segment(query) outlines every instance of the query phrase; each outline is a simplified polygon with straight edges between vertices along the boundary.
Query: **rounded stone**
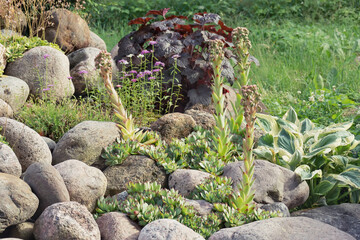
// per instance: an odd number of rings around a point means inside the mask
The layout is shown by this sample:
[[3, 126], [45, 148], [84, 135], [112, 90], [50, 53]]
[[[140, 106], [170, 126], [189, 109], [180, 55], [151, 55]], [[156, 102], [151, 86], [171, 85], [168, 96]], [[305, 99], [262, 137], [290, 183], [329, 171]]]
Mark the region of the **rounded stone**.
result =
[[19, 111], [26, 101], [29, 95], [29, 91], [30, 91], [28, 84], [24, 81], [16, 77], [8, 76], [4, 76], [0, 78], [0, 98], [7, 102], [15, 112]]
[[101, 50], [105, 50], [106, 51], [107, 49], [105, 41], [98, 36], [98, 35], [91, 31], [90, 32], [90, 40], [89, 47], [92, 47], [97, 48]]
[[70, 201], [70, 197], [67, 189], [63, 179], [59, 173], [52, 165], [43, 163], [34, 163], [29, 166], [23, 175], [23, 180], [28, 183], [34, 193], [36, 194], [40, 201], [39, 206], [34, 216], [36, 219], [45, 209], [45, 208], [55, 203], [62, 202]]
[[290, 239], [295, 240], [316, 240], [320, 239], [335, 240], [341, 239], [342, 240], [356, 240], [352, 236], [334, 227], [312, 219], [304, 217], [288, 217], [284, 218], [280, 217], [281, 218], [273, 218], [254, 222], [242, 225], [242, 226], [230, 228], [224, 228], [210, 236], [209, 240], [222, 240], [245, 239], [268, 240], [286, 240]]
[[171, 219], [160, 219], [152, 222], [146, 225], [141, 231], [138, 240], [204, 240], [204, 238], [193, 230], [180, 223], [175, 220]]
[[172, 173], [169, 177], [169, 188], [173, 188], [179, 192], [182, 196], [187, 197], [194, 189], [195, 191], [196, 186], [201, 184], [205, 182], [208, 178], [212, 176], [211, 174], [197, 170], [189, 169], [178, 169]]
[[13, 110], [10, 105], [5, 102], [5, 101], [0, 98], [0, 117], [2, 117], [13, 118], [13, 114], [14, 116]]
[[35, 194], [31, 190], [30, 186], [22, 180], [15, 176], [8, 174], [4, 173], [0, 173], [0, 214], [0, 234], [9, 226], [24, 222], [28, 219], [33, 216], [38, 207], [39, 201]]
[[60, 203], [56, 203], [46, 208], [44, 212], [40, 216], [35, 223], [34, 228], [34, 235], [36, 240], [63, 240], [67, 239], [86, 240], [101, 240], [99, 228], [93, 217], [86, 207], [76, 202], [62, 202]]
[[45, 142], [38, 133], [33, 130], [22, 123], [8, 118], [0, 117], [0, 125], [1, 129], [0, 134], [4, 136], [17, 157], [21, 165], [23, 173], [32, 163], [39, 162], [50, 164], [52, 160], [52, 156], [50, 150]]
[[115, 123], [111, 122], [85, 121], [78, 124], [67, 132], [59, 141], [56, 146], [53, 152], [53, 159], [54, 165], [70, 159], [76, 159], [90, 165], [94, 164], [96, 162], [105, 162], [101, 156], [103, 149], [120, 137], [119, 129]]
[[22, 172], [20, 163], [19, 163], [18, 159], [13, 151], [9, 146], [5, 144], [0, 142], [0, 172], [10, 174], [15, 176], [20, 177]]
[[54, 166], [55, 168], [60, 174], [63, 179], [68, 190], [70, 196], [70, 200], [78, 202], [87, 207], [88, 211], [93, 211], [96, 205], [97, 199], [103, 196], [106, 190], [107, 184], [107, 180], [104, 174], [98, 169], [94, 167], [91, 167], [80, 161], [76, 160], [68, 160]]
[[124, 239], [129, 240], [137, 240], [141, 229], [136, 223], [129, 219], [129, 218], [126, 214], [118, 212], [111, 212], [103, 215], [99, 218], [96, 221], [99, 227], [101, 234], [101, 240], [122, 240]]
[[[255, 160], [254, 163], [255, 166], [254, 171], [254, 181], [253, 188], [255, 191], [254, 201], [258, 203], [267, 204], [267, 203], [282, 202], [290, 209], [297, 207], [304, 203], [307, 199], [309, 195], [309, 188], [306, 182], [301, 180], [299, 176], [290, 170], [264, 160]], [[244, 167], [244, 161], [237, 161], [239, 162], [230, 163], [225, 166], [223, 176], [230, 177], [233, 182], [232, 186], [235, 191], [238, 191], [238, 185], [242, 178], [242, 174]]]
[[167, 178], [166, 174], [163, 168], [158, 166], [155, 161], [145, 156], [137, 155], [132, 155], [127, 158], [124, 161], [121, 165], [116, 165], [107, 167], [104, 171], [104, 175], [105, 175], [108, 181], [108, 187], [107, 185], [106, 195], [110, 195], [112, 196], [121, 192], [127, 189], [126, 186], [129, 182], [139, 182], [143, 183], [148, 182], [156, 182], [162, 185], [162, 187], [167, 186], [166, 182]]
[[69, 53], [78, 49], [84, 48], [89, 46], [90, 40], [90, 30], [85, 20], [75, 13], [63, 8], [58, 8], [53, 10], [49, 11], [51, 25], [47, 26], [45, 30], [45, 39], [50, 42], [54, 42], [60, 46], [63, 51]]
[[171, 113], [163, 116], [153, 123], [151, 125], [151, 129], [160, 133], [161, 137], [166, 141], [168, 142], [172, 140], [173, 138], [177, 138], [179, 139], [187, 137], [193, 130], [196, 125], [195, 121], [191, 116], [187, 114], [177, 113]]
[[[5, 70], [5, 74], [19, 78], [26, 82], [28, 85], [30, 90], [30, 94], [42, 97], [50, 97], [56, 99], [60, 99], [72, 96], [74, 93], [74, 86], [71, 80], [70, 81], [69, 61], [65, 54], [58, 50], [48, 46], [39, 46], [26, 51], [22, 57], [17, 59], [13, 62], [9, 63]], [[42, 89], [50, 89], [46, 91]]]

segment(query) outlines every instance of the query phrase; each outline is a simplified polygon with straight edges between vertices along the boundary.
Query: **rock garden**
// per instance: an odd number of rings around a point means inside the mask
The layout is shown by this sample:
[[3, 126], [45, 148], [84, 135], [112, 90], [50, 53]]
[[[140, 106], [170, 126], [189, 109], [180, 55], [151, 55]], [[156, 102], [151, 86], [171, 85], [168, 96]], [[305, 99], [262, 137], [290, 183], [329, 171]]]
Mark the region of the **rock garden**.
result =
[[[289, 107], [280, 114], [274, 114], [262, 100], [263, 88], [251, 80], [253, 68], [260, 68], [262, 63], [252, 52], [253, 46], [249, 30], [243, 26], [230, 27], [215, 13], [200, 12], [187, 16], [172, 14], [170, 9], [152, 10], [128, 22], [135, 29], [122, 37], [115, 46], [108, 46], [98, 35], [91, 31], [87, 22], [67, 5], [41, 10], [47, 21], [42, 23], [39, 17], [36, 26], [29, 24], [25, 5], [7, 4], [8, 15], [0, 13], [0, 171], [0, 239], [47, 240], [55, 239], [104, 240], [124, 239], [155, 240], [168, 240], [207, 239], [211, 240], [242, 239], [360, 239], [360, 150], [359, 129], [353, 125], [360, 120], [358, 102], [345, 95], [336, 99], [350, 104], [346, 121], [339, 121], [321, 124], [296, 107]], [[310, 96], [318, 101], [335, 93], [321, 85], [321, 76], [314, 80], [318, 87]]]

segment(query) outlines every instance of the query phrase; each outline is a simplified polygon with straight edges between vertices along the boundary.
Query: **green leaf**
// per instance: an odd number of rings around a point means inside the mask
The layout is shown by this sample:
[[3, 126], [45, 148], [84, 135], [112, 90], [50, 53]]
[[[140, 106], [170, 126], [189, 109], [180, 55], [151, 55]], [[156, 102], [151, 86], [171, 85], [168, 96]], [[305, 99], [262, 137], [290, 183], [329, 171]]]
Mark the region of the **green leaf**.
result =
[[322, 196], [327, 194], [336, 184], [337, 183], [326, 180], [322, 180], [314, 189], [314, 194], [317, 195]]
[[266, 134], [262, 136], [259, 140], [258, 145], [261, 146], [269, 147], [274, 148], [274, 140], [273, 136], [269, 134]]
[[277, 141], [277, 147], [278, 147], [285, 150], [291, 154], [291, 155], [295, 153], [296, 148], [295, 147], [295, 136], [284, 129], [282, 129], [279, 134]]
[[257, 158], [264, 159], [265, 159], [269, 161], [273, 161], [273, 159], [274, 157], [272, 152], [269, 148], [261, 146], [253, 150], [253, 153], [257, 155]]
[[290, 165], [290, 170], [294, 171], [297, 166], [301, 163], [302, 159], [302, 153], [298, 150], [296, 150], [294, 154], [292, 156], [289, 162], [288, 163], [289, 167]]
[[279, 129], [278, 125], [276, 121], [277, 117], [276, 117], [269, 115], [258, 113], [256, 115], [257, 117], [256, 122], [257, 124], [260, 128], [262, 130], [266, 133], [268, 133], [272, 135], [276, 135], [279, 131]]
[[315, 127], [313, 123], [307, 118], [303, 120], [300, 124], [300, 133], [303, 134], [311, 130]]
[[297, 125], [299, 121], [297, 115], [297, 114], [293, 108], [291, 106], [290, 109], [284, 114], [283, 119], [293, 123]]
[[322, 176], [322, 171], [320, 170], [316, 170], [311, 172], [311, 170], [309, 166], [307, 165], [301, 165], [295, 169], [294, 172], [298, 175], [300, 176], [302, 181], [305, 180], [309, 180], [315, 178], [321, 178]]

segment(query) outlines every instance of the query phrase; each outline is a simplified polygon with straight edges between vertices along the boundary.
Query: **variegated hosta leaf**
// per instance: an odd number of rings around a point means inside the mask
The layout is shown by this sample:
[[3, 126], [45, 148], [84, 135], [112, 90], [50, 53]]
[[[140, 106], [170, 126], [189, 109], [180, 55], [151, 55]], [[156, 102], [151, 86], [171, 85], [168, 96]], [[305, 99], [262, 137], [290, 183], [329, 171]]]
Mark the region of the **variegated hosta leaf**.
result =
[[356, 167], [351, 167], [353, 168], [349, 168], [339, 174], [329, 174], [329, 177], [332, 177], [337, 180], [343, 184], [350, 186], [356, 189], [360, 189], [360, 168]]
[[332, 162], [336, 165], [334, 166], [339, 166], [344, 168], [348, 165], [349, 161], [349, 158], [348, 158], [344, 156], [338, 155], [334, 155], [329, 158], [331, 162]]
[[279, 134], [277, 138], [277, 144], [274, 145], [281, 149], [282, 149], [286, 151], [291, 155], [295, 153], [296, 147], [296, 142], [297, 140], [295, 136], [290, 132], [284, 129], [282, 129]]
[[296, 168], [301, 162], [303, 157], [303, 153], [299, 150], [297, 149], [288, 162], [288, 163], [290, 170], [294, 171]]
[[265, 159], [272, 162], [273, 161], [275, 152], [272, 152], [269, 147], [260, 146], [252, 151], [254, 152], [252, 153], [256, 154], [257, 158], [261, 159]]
[[266, 134], [262, 136], [259, 140], [258, 145], [261, 146], [267, 147], [274, 148], [274, 138], [273, 136], [269, 134]]
[[342, 123], [333, 124], [325, 128], [320, 132], [316, 138], [322, 138], [322, 137], [332, 133], [343, 131], [345, 131], [349, 129], [352, 125], [353, 123], [351, 120], [350, 122], [346, 122]]
[[340, 146], [342, 141], [340, 137], [339, 137], [335, 134], [330, 134], [323, 138], [319, 141], [314, 143], [309, 149], [310, 153], [306, 154], [306, 158], [310, 158], [316, 155], [321, 154], [325, 154], [330, 152], [336, 148], [336, 147]]
[[300, 165], [300, 166], [296, 168], [294, 172], [301, 177], [301, 180], [309, 180], [313, 178], [322, 178], [322, 171], [320, 170], [316, 170], [311, 172], [311, 170], [309, 166], [307, 165]]
[[274, 136], [276, 136], [280, 130], [276, 121], [278, 118], [273, 116], [259, 113], [256, 114], [257, 117], [256, 122], [258, 126], [259, 126], [261, 130]]
[[287, 112], [286, 112], [282, 118], [283, 119], [292, 123], [296, 125], [297, 127], [299, 124], [299, 122], [296, 111], [291, 107], [290, 108]]
[[304, 134], [315, 128], [315, 126], [313, 122], [307, 118], [305, 119], [302, 121], [301, 120], [300, 127], [300, 133], [303, 134]]
[[277, 119], [277, 122], [280, 127], [287, 130], [292, 133], [296, 133], [296, 134], [300, 133], [298, 125], [295, 124], [289, 121], [282, 119]]

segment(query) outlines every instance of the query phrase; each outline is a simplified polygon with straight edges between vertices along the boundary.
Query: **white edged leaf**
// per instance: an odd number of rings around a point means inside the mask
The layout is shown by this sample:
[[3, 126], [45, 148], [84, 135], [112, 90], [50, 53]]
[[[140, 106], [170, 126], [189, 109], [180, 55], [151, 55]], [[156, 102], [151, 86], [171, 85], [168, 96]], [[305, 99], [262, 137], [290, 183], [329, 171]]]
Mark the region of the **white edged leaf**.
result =
[[311, 170], [309, 166], [307, 165], [300, 165], [293, 171], [302, 178], [300, 179], [303, 180], [309, 180], [313, 178], [321, 178], [322, 176], [322, 171], [320, 170], [316, 170], [311, 172]]
[[257, 117], [256, 122], [260, 129], [266, 133], [268, 133], [274, 136], [278, 134], [279, 130], [279, 129], [278, 125], [276, 121], [277, 117], [265, 114], [257, 113], [256, 115]]

